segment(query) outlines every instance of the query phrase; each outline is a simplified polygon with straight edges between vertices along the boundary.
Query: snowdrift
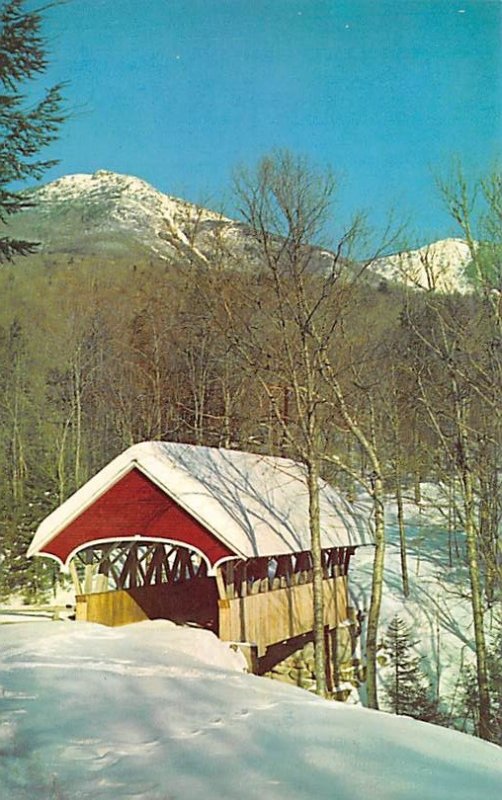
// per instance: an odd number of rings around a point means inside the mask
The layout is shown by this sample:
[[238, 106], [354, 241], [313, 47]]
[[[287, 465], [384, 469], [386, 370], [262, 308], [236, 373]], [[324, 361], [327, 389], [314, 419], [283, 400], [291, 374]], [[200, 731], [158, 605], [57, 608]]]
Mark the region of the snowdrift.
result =
[[449, 800], [494, 799], [500, 796], [502, 769], [500, 749], [469, 736], [408, 719], [319, 699], [299, 689], [246, 674], [241, 655], [206, 631], [177, 627], [166, 621], [151, 621], [117, 629], [67, 622], [44, 622], [4, 625], [0, 627], [0, 782], [3, 800], [42, 798], [62, 800], [148, 800], [228, 798], [290, 800], [306, 798], [348, 800]]

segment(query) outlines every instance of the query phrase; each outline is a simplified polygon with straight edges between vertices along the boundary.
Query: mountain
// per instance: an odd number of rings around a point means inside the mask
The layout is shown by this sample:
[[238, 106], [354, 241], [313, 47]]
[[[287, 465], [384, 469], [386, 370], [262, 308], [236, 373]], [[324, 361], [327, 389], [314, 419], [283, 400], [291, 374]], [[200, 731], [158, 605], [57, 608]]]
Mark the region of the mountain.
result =
[[427, 245], [418, 249], [398, 253], [375, 260], [370, 267], [371, 271], [375, 274], [386, 280], [397, 282], [403, 282], [408, 286], [426, 290], [435, 289], [446, 292], [460, 291], [465, 292], [469, 290], [469, 284], [465, 274], [465, 269], [471, 260], [471, 253], [466, 241], [456, 238], [447, 238]]
[[12, 218], [9, 224], [9, 234], [40, 242], [42, 252], [108, 256], [141, 254], [165, 257], [172, 256], [177, 247], [194, 249], [193, 240], [204, 241], [215, 236], [218, 230], [232, 228], [236, 224], [217, 213], [162, 193], [138, 178], [101, 170], [91, 175], [81, 174], [65, 176], [46, 185], [25, 193], [34, 206]]
[[[168, 258], [180, 253], [197, 262], [210, 261], [219, 248], [239, 260], [254, 260], [257, 253], [247, 226], [206, 208], [165, 194], [138, 178], [102, 170], [91, 174], [70, 175], [25, 193], [34, 206], [12, 218], [7, 231], [12, 236], [40, 242], [42, 253], [108, 257], [152, 257]], [[445, 239], [416, 250], [402, 252], [377, 259], [368, 267], [368, 276], [375, 282], [386, 281], [403, 283], [420, 288], [434, 287], [446, 291], [468, 289], [463, 270], [470, 259], [467, 243], [459, 239]], [[320, 258], [329, 262], [329, 252], [318, 250]]]

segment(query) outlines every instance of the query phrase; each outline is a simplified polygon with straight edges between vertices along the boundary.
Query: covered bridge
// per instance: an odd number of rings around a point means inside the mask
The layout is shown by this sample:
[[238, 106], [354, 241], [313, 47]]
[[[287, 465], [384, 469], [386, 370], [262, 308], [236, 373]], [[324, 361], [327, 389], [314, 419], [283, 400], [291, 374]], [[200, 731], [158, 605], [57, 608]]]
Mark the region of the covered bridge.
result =
[[[76, 594], [77, 619], [118, 625], [149, 618], [167, 618], [181, 623], [190, 622], [210, 628], [223, 640], [254, 643], [261, 657], [270, 646], [312, 631], [312, 571], [305, 467], [291, 460], [236, 451], [165, 442], [146, 442], [132, 446], [108, 464], [40, 524], [27, 554], [52, 557], [72, 573]], [[347, 575], [351, 556], [358, 545], [372, 543], [367, 518], [323, 480], [320, 486], [321, 530], [324, 566], [325, 617], [327, 629], [333, 629], [347, 618]]]

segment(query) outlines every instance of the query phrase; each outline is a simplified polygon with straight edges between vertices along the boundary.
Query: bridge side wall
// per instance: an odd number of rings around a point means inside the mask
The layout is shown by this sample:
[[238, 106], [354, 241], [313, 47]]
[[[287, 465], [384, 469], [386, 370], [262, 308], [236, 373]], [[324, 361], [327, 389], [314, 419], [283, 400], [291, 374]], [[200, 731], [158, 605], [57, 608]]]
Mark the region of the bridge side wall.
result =
[[[219, 600], [219, 637], [224, 641], [249, 642], [257, 645], [259, 656], [263, 655], [268, 646], [311, 631], [313, 610], [313, 584], [306, 583], [245, 596]], [[338, 576], [323, 580], [325, 611], [325, 624], [331, 630], [348, 618], [347, 576]]]

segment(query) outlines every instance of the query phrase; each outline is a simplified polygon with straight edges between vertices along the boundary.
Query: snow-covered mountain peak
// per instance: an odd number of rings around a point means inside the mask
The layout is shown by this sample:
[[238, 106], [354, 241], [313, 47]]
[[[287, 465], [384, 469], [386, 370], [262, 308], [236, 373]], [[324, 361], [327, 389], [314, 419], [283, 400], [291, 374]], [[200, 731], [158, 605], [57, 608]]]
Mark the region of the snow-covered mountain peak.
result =
[[[220, 214], [184, 200], [163, 193], [142, 179], [105, 170], [99, 170], [92, 174], [74, 174], [65, 176], [30, 192], [36, 206], [28, 212], [28, 223], [33, 229], [33, 218], [36, 214], [36, 234], [46, 251], [69, 250], [92, 253], [104, 249], [108, 252], [125, 252], [139, 246], [154, 254], [165, 257], [172, 255], [178, 246], [187, 247], [192, 240], [195, 231], [207, 225], [233, 224]], [[23, 222], [21, 214], [18, 221]]]
[[414, 288], [429, 290], [434, 289], [447, 292], [456, 291], [465, 292], [470, 289], [465, 274], [465, 268], [471, 260], [472, 254], [466, 241], [458, 238], [446, 238], [416, 249], [404, 251], [377, 259], [371, 266], [372, 271], [386, 279], [402, 282]]
[[161, 194], [145, 181], [131, 176], [116, 173], [106, 170], [99, 170], [91, 174], [70, 174], [57, 179], [35, 190], [38, 197], [46, 202], [75, 199], [85, 195], [93, 194], [97, 191], [115, 195], [127, 192], [133, 195], [137, 193], [151, 195]]
[[163, 193], [142, 179], [105, 170], [99, 170], [91, 174], [75, 174], [64, 176], [36, 190], [36, 195], [42, 206], [71, 201], [94, 201], [107, 199], [111, 202], [142, 206], [146, 211], [166, 213], [170, 215], [183, 214], [196, 215], [204, 219], [221, 219], [221, 215], [186, 201]]

